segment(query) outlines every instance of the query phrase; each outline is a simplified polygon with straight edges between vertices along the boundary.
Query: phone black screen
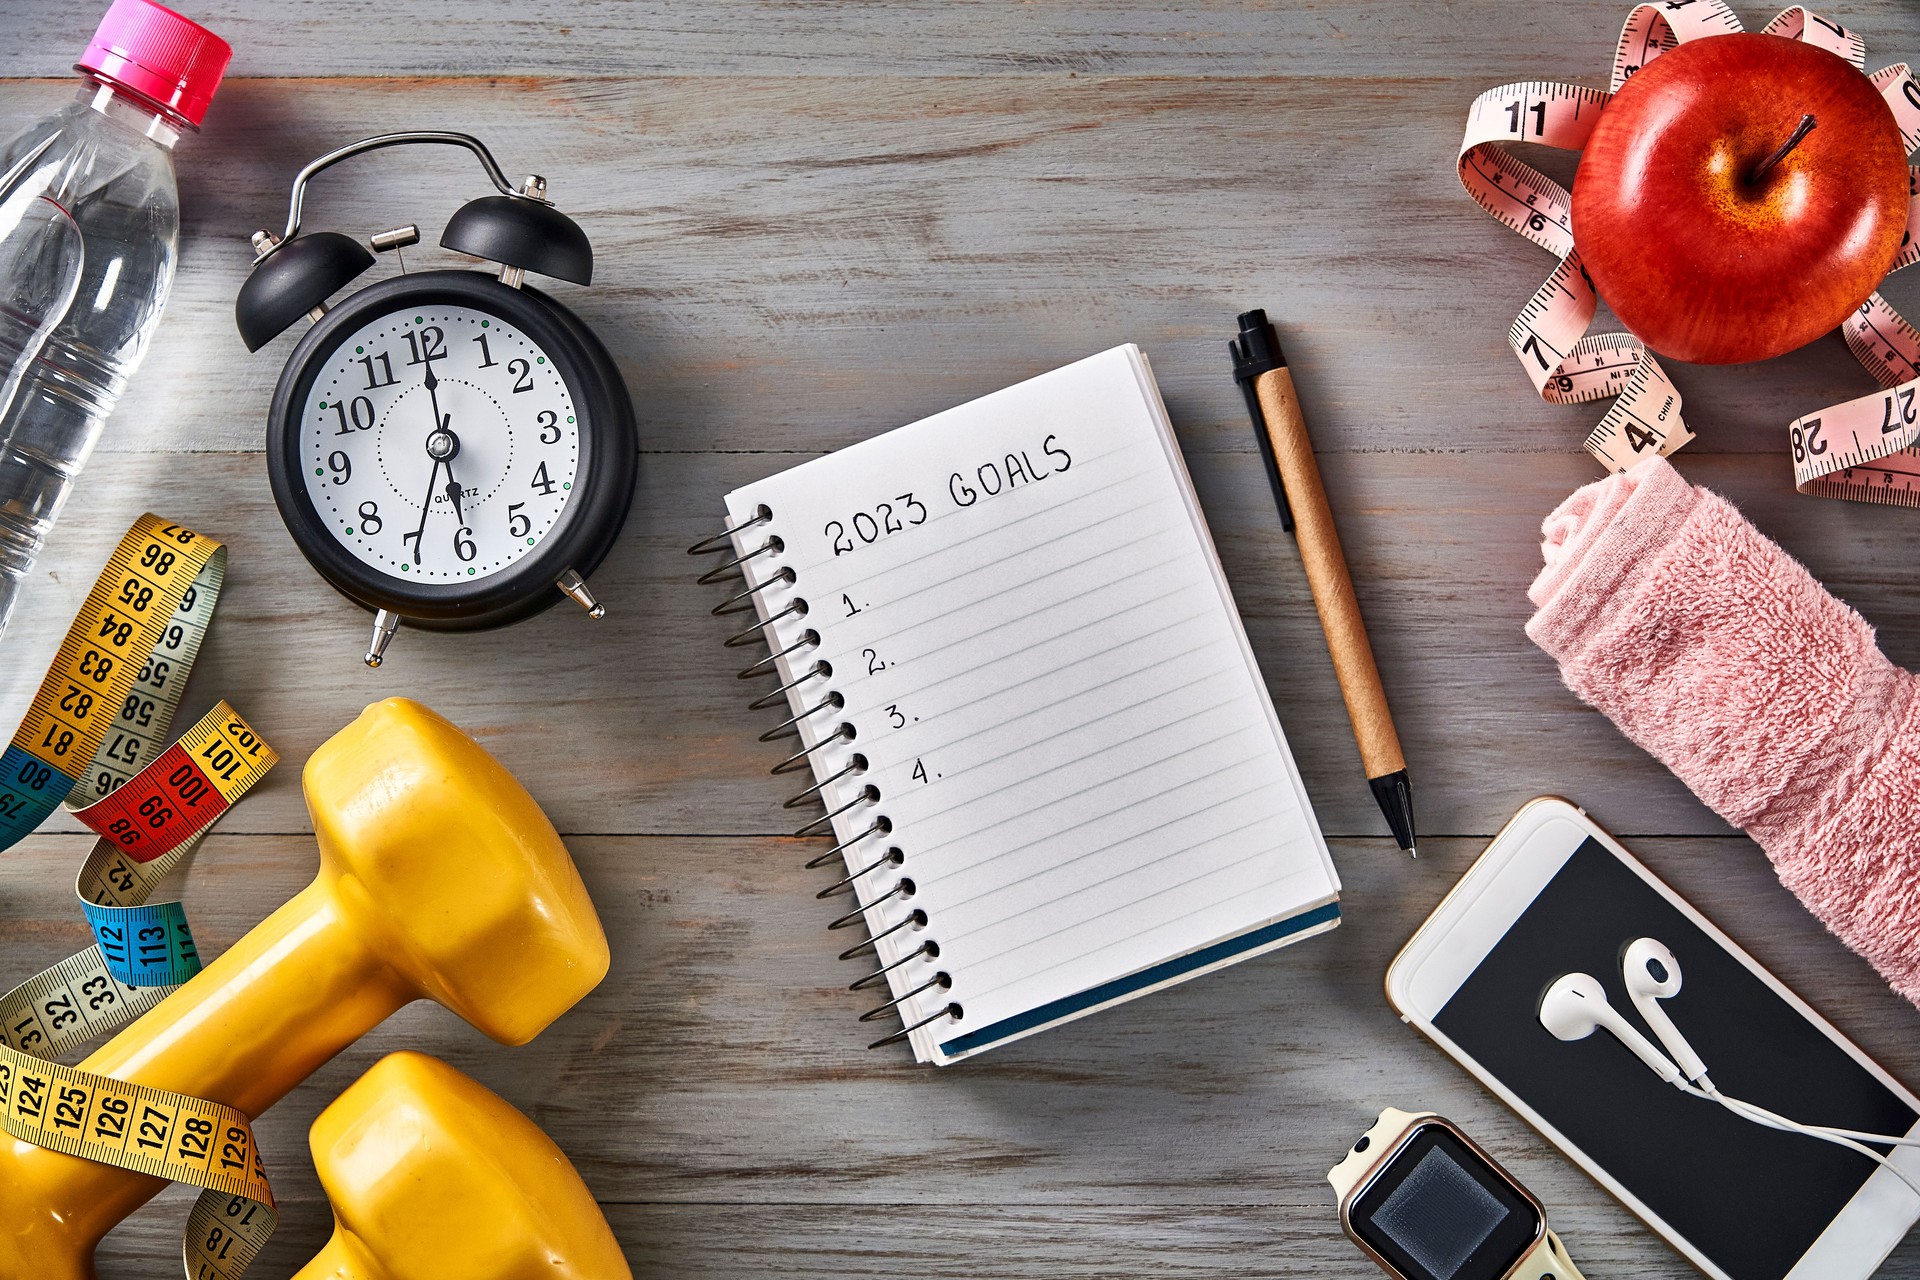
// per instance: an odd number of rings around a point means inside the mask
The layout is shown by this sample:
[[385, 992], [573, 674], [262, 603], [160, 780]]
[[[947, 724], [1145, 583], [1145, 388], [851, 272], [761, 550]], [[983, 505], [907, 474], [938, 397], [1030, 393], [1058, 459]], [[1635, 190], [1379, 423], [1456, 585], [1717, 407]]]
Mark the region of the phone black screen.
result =
[[1735, 1280], [1780, 1280], [1815, 1241], [1876, 1168], [1864, 1157], [1810, 1137], [1765, 1129], [1668, 1085], [1603, 1029], [1582, 1041], [1560, 1042], [1540, 1025], [1536, 1013], [1543, 990], [1560, 975], [1579, 970], [1600, 979], [1616, 1009], [1657, 1043], [1629, 1000], [1621, 978], [1621, 951], [1634, 939], [1648, 935], [1668, 945], [1681, 965], [1684, 988], [1662, 1006], [1702, 1057], [1720, 1091], [1796, 1120], [1878, 1133], [1905, 1134], [1917, 1114], [1594, 839], [1587, 839], [1433, 1019], [1440, 1030]]

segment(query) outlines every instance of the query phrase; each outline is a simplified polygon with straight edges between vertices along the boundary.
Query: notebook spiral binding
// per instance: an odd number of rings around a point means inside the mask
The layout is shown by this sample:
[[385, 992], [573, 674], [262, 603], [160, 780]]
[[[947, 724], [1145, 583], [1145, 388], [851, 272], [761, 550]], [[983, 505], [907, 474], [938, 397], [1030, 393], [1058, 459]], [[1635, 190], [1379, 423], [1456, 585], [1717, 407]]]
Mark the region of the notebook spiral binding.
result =
[[[807, 616], [808, 602], [796, 593], [784, 608], [759, 619], [759, 593], [771, 587], [797, 585], [799, 575], [792, 567], [777, 564], [786, 544], [772, 529], [773, 511], [762, 503], [752, 517], [688, 548], [693, 556], [733, 552], [735, 535], [767, 525], [767, 538], [756, 548], [736, 553], [696, 579], [702, 585], [715, 585], [737, 576], [745, 585], [711, 610], [716, 617], [752, 613], [755, 620], [723, 642], [730, 649], [752, 644], [757, 637], [768, 642], [769, 654], [737, 673], [745, 681], [779, 673], [779, 660], [821, 647], [819, 631], [807, 626], [791, 637], [781, 634], [781, 622]], [[886, 846], [876, 855], [815, 895], [823, 900], [853, 893], [856, 906], [827, 925], [835, 931], [866, 921], [869, 938], [839, 953], [841, 961], [870, 955], [878, 961], [880, 941], [906, 931], [923, 931], [931, 925], [927, 911], [917, 906], [881, 929], [867, 916], [885, 903], [910, 900], [916, 892], [912, 877], [903, 874], [865, 906], [856, 905], [859, 885], [903, 866], [907, 856], [898, 846]], [[783, 803], [788, 810], [819, 801], [825, 811], [794, 832], [799, 839], [832, 833], [834, 819], [860, 808], [876, 809], [882, 798], [879, 788], [868, 783], [835, 808], [828, 796], [838, 784], [864, 774], [870, 765], [864, 755], [854, 750], [837, 772], [816, 774], [818, 780]], [[868, 1046], [875, 1049], [907, 1039], [912, 1032], [943, 1019], [962, 1020], [965, 1011], [958, 1001], [949, 1001], [929, 1015], [907, 1024], [908, 1006], [931, 991], [952, 989], [952, 978], [939, 969], [928, 980], [859, 1016], [862, 1024], [899, 1013], [902, 1027]], [[839, 691], [824, 687], [814, 702], [759, 736], [762, 743], [801, 737], [801, 725], [846, 706]], [[854, 862], [847, 852], [891, 833], [892, 822], [876, 811], [868, 827], [805, 863], [807, 870]], [[815, 752], [856, 740], [856, 726], [844, 720], [811, 746], [792, 752], [770, 769], [775, 776], [813, 768]], [[855, 980], [848, 989], [858, 992], [887, 986], [890, 974], [917, 960], [937, 960], [939, 943], [927, 937], [918, 947]], [[831, 681], [832, 663], [817, 659], [804, 671], [748, 704], [757, 711], [786, 703], [788, 694], [814, 681]], [[776, 564], [772, 573], [756, 581], [754, 570]], [[795, 700], [802, 704], [816, 692], [810, 689]]]

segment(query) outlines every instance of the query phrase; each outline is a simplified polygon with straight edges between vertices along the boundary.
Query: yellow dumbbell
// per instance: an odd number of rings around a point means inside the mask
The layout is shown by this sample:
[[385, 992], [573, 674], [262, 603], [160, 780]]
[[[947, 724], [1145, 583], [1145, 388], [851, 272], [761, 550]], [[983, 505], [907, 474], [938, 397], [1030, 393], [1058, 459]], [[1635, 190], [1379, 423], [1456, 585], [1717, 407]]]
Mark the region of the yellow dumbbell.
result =
[[[495, 1040], [526, 1043], [594, 987], [609, 968], [606, 937], [570, 856], [538, 805], [500, 764], [452, 724], [415, 702], [395, 698], [374, 705], [314, 753], [302, 775], [321, 857], [316, 880], [180, 989], [80, 1064], [88, 1072], [222, 1102], [256, 1117], [334, 1055], [403, 1006], [422, 997], [443, 1004]], [[165, 1181], [0, 1137], [0, 1276], [34, 1276], [38, 1280], [92, 1280], [94, 1247], [112, 1226], [159, 1191]]]
[[383, 1059], [319, 1115], [309, 1136], [315, 1166], [335, 1212], [335, 1235], [294, 1280], [580, 1280], [630, 1280], [630, 1270], [590, 1191], [560, 1149], [521, 1112], [470, 1078], [432, 1057], [404, 1051]]

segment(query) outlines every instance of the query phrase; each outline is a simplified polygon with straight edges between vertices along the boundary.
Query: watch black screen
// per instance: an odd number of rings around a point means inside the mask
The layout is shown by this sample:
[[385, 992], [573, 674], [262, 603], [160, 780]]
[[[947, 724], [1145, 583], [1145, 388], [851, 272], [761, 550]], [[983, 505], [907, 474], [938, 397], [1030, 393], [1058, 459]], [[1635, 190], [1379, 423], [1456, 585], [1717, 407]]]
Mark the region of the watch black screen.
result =
[[1475, 1152], [1444, 1127], [1429, 1123], [1414, 1134], [1353, 1204], [1347, 1217], [1355, 1234], [1411, 1280], [1494, 1280], [1505, 1275], [1537, 1240], [1542, 1225], [1535, 1207]]

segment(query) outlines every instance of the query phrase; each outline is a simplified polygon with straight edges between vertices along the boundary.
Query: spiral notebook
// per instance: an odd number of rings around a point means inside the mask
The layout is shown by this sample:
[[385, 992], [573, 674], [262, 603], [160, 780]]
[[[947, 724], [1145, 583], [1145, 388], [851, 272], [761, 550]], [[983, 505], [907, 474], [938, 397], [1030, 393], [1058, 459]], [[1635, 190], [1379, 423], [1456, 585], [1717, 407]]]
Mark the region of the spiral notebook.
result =
[[817, 858], [849, 957], [870, 968], [858, 985], [875, 999], [863, 1017], [911, 1045], [918, 1060], [945, 1064], [1336, 926], [1339, 882], [1245, 635], [1145, 356], [1129, 344], [740, 488], [726, 497], [729, 533], [703, 544], [732, 554], [707, 580], [744, 572], [729, 609], [755, 614], [732, 644], [770, 643], [766, 657], [741, 673], [769, 686], [756, 705], [791, 717], [766, 735], [789, 748], [781, 769], [812, 780], [794, 803], [825, 808], [800, 834], [830, 834], [834, 845]]

